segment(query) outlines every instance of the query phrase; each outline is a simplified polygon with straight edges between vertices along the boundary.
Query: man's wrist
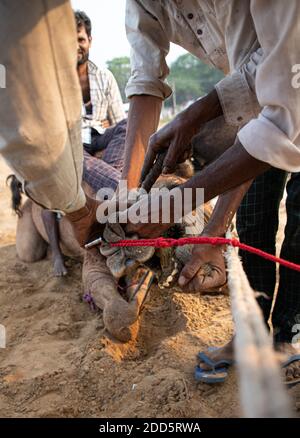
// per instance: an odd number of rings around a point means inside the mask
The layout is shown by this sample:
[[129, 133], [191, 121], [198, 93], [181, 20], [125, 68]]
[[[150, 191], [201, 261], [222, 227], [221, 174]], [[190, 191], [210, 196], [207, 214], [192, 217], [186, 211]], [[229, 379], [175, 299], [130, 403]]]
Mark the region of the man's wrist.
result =
[[188, 125], [190, 129], [193, 129], [197, 132], [201, 126], [203, 124], [222, 115], [223, 111], [216, 91], [214, 88], [210, 93], [203, 97], [199, 99], [191, 105], [178, 116], [184, 124]]

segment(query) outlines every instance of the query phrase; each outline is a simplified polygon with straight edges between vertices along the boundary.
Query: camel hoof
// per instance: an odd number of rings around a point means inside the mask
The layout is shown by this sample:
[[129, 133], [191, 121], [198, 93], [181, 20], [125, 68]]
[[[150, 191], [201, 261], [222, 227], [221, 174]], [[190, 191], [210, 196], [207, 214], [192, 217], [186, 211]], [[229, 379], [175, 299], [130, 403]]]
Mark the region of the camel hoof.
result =
[[136, 335], [137, 331], [135, 325], [138, 319], [139, 313], [139, 307], [136, 302], [128, 303], [124, 300], [110, 301], [105, 307], [103, 313], [103, 319], [105, 327], [109, 333], [117, 339], [122, 342], [128, 342], [133, 339]]

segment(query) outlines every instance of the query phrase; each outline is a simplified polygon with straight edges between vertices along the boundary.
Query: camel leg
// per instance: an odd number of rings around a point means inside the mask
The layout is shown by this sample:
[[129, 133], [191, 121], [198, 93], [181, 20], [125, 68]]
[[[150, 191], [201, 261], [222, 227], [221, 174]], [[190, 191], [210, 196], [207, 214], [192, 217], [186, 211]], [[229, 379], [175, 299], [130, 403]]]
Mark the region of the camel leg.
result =
[[16, 248], [18, 257], [22, 260], [26, 262], [34, 262], [38, 261], [42, 259], [46, 256], [48, 244], [41, 236], [38, 231], [33, 221], [32, 214], [32, 200], [27, 200], [24, 205], [21, 209], [22, 216], [18, 218], [16, 236]]
[[110, 272], [106, 265], [106, 260], [99, 252], [98, 248], [93, 248], [85, 252], [83, 268], [83, 280], [84, 290], [91, 294], [97, 307], [103, 310], [103, 319], [105, 327], [114, 337], [123, 342], [127, 342], [136, 336], [136, 322], [140, 312], [141, 300], [140, 293], [128, 302], [121, 296], [117, 289], [117, 283]]

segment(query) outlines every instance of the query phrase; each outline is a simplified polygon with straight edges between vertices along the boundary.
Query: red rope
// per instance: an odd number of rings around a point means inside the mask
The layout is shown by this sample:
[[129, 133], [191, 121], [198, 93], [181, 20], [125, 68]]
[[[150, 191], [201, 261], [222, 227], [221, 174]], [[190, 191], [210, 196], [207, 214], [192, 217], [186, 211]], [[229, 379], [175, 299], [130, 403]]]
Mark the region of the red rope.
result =
[[158, 248], [177, 246], [181, 246], [189, 244], [209, 244], [215, 246], [224, 244], [239, 248], [245, 251], [249, 252], [266, 259], [280, 264], [286, 267], [300, 272], [300, 265], [288, 261], [277, 257], [267, 253], [261, 250], [242, 243], [236, 239], [232, 239], [216, 237], [195, 237], [175, 239], [169, 238], [164, 238], [160, 237], [153, 239], [122, 240], [116, 243], [111, 243], [111, 246], [120, 247], [129, 247], [150, 246]]

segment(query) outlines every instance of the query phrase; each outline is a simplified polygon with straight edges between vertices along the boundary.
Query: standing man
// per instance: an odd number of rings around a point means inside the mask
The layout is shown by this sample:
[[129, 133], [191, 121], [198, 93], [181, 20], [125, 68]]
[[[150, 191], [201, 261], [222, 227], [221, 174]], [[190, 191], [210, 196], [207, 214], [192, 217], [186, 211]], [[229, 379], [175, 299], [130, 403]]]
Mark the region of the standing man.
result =
[[[285, 179], [285, 171], [300, 172], [300, 91], [292, 87], [292, 76], [293, 66], [299, 63], [299, 52], [294, 43], [300, 32], [299, 14], [300, 3], [292, 0], [286, 8], [279, 0], [272, 2], [272, 14], [268, 0], [229, 0], [225, 2], [201, 1], [186, 1], [152, 2], [127, 0], [127, 33], [132, 49], [132, 76], [127, 87], [127, 94], [131, 100], [126, 148], [126, 159], [123, 175], [128, 178], [129, 186], [137, 185], [148, 140], [157, 127], [162, 100], [169, 96], [171, 91], [165, 80], [168, 70], [165, 60], [171, 42], [179, 44], [201, 59], [223, 70], [228, 75], [214, 87], [213, 91], [180, 114], [170, 123], [151, 137], [142, 172], [142, 180], [146, 177], [159, 152], [168, 152], [164, 161], [164, 173], [172, 172], [176, 163], [184, 158], [192, 140], [196, 149], [200, 145], [193, 139], [198, 133], [200, 140], [206, 124], [210, 122], [212, 136], [216, 126], [223, 130], [224, 124], [234, 128], [226, 132], [215, 157], [224, 152], [217, 160], [178, 189], [201, 187], [205, 189], [205, 201], [221, 193], [228, 192], [221, 196], [211, 220], [205, 231], [209, 235], [223, 235], [249, 187], [253, 178], [268, 170], [272, 166], [281, 170], [269, 172], [267, 179], [272, 186], [269, 212], [278, 215], [278, 204]], [[288, 284], [293, 286], [289, 292], [282, 287], [276, 305], [275, 341], [278, 347], [292, 356], [286, 372], [287, 379], [299, 379], [299, 358], [292, 347], [293, 328], [300, 313], [300, 300], [295, 288], [299, 281], [295, 279], [296, 273], [291, 273]], [[183, 270], [179, 279], [180, 285], [192, 290], [199, 289], [206, 281], [197, 276], [203, 261], [217, 261], [217, 265], [224, 264], [220, 251], [209, 248], [195, 248], [192, 259]], [[290, 243], [284, 242], [285, 256], [290, 245], [289, 258], [299, 264], [299, 245], [294, 240], [298, 233], [299, 225], [289, 207], [288, 229], [286, 235]], [[129, 225], [127, 229], [146, 237], [153, 237], [160, 234], [168, 225], [151, 224], [149, 219], [147, 224]], [[297, 177], [293, 177], [289, 187], [290, 207], [298, 198]], [[278, 222], [275, 216], [270, 232], [272, 251]], [[215, 270], [215, 277], [211, 283], [224, 276], [224, 268]], [[268, 294], [271, 298], [274, 291], [269, 282]], [[135, 168], [130, 164], [135, 156]], [[259, 226], [259, 216], [255, 223]], [[137, 156], [140, 160], [137, 167]]]
[[2, 43], [0, 63], [6, 70], [6, 81], [5, 88], [0, 88], [0, 152], [23, 185], [25, 191], [34, 201], [48, 209], [63, 211], [72, 223], [78, 241], [83, 245], [99, 228], [95, 229], [97, 202], [86, 197], [81, 186], [83, 157], [81, 135], [81, 94], [76, 67], [76, 31], [73, 12], [68, 0], [51, 0], [44, 2], [37, 0], [0, 1], [0, 32]]
[[[124, 157], [124, 149], [126, 129], [126, 122], [120, 93], [115, 79], [110, 71], [106, 69], [100, 69], [88, 59], [92, 40], [91, 31], [92, 27], [89, 17], [82, 11], [75, 11], [78, 47], [77, 56], [77, 70], [82, 92], [82, 136], [84, 151], [83, 180], [87, 182], [94, 194], [102, 187], [116, 188], [120, 180]], [[45, 209], [42, 216], [52, 252], [54, 269], [54, 275], [59, 276], [68, 274], [67, 273], [59, 243], [59, 232], [58, 221], [59, 216], [55, 213]], [[102, 151], [102, 159], [94, 157], [94, 153]]]

